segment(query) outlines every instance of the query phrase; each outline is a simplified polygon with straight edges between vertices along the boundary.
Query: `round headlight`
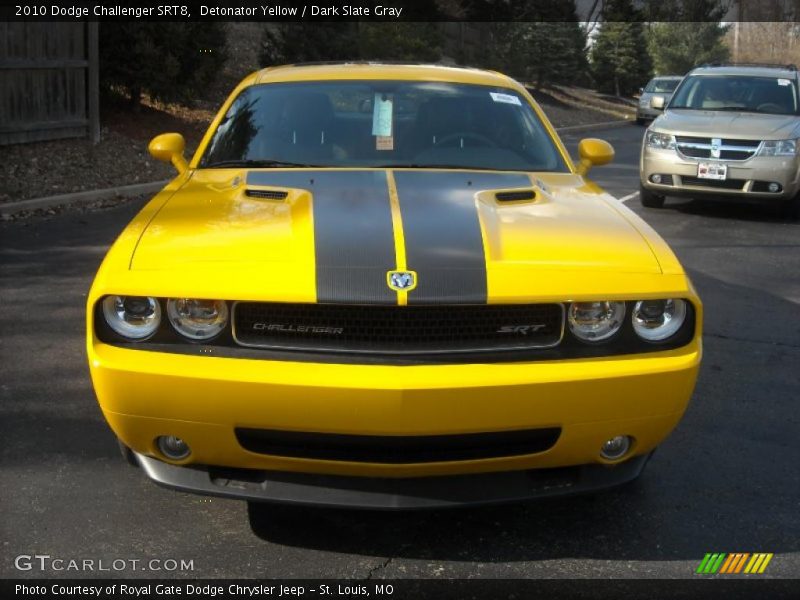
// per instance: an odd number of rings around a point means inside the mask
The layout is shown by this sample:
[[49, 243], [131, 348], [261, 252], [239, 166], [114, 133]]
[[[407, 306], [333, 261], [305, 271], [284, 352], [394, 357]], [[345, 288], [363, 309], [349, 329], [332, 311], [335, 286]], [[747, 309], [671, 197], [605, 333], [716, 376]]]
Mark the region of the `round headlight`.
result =
[[224, 301], [216, 300], [192, 299], [170, 299], [167, 303], [167, 312], [170, 323], [180, 334], [194, 341], [205, 341], [214, 338], [224, 330], [228, 321], [228, 307]]
[[132, 340], [144, 340], [156, 332], [161, 322], [161, 306], [157, 299], [149, 297], [127, 296], [108, 296], [103, 301], [102, 306], [105, 319], [108, 324], [117, 334]]
[[633, 328], [639, 337], [648, 341], [662, 341], [676, 334], [685, 321], [687, 310], [685, 301], [680, 299], [668, 299], [664, 300], [646, 300], [637, 302], [634, 307], [632, 317]]
[[605, 340], [617, 333], [623, 324], [625, 313], [625, 302], [597, 301], [595, 302], [577, 302], [570, 304], [568, 311], [568, 320], [570, 331], [581, 340], [589, 342], [596, 342]]

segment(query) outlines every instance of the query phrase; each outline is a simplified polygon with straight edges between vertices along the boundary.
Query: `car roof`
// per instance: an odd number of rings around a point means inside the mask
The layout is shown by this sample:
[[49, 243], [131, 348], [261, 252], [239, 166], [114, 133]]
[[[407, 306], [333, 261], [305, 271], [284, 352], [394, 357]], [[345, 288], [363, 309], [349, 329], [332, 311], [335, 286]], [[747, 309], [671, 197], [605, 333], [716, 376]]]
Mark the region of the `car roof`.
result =
[[519, 89], [521, 85], [509, 77], [497, 72], [465, 67], [446, 66], [431, 64], [404, 64], [355, 61], [353, 62], [319, 63], [307, 63], [269, 67], [255, 73], [250, 84], [309, 81], [382, 79], [389, 80], [434, 81], [475, 84]]
[[651, 79], [653, 80], [679, 80], [683, 78], [683, 76], [677, 75], [659, 75], [661, 76], [656, 76]]
[[729, 75], [752, 76], [779, 78], [786, 78], [797, 79], [797, 70], [791, 67], [769, 66], [732, 65], [716, 66], [710, 65], [696, 68], [690, 72], [693, 75], [718, 75], [722, 76]]

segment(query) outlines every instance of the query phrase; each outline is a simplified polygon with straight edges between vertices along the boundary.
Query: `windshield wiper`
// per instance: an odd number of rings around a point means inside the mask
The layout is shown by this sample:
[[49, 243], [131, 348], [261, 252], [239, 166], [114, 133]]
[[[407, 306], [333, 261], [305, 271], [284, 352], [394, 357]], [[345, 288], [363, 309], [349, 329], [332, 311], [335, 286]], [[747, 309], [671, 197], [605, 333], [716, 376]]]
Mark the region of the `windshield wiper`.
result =
[[239, 167], [252, 168], [278, 168], [283, 167], [300, 168], [317, 167], [318, 165], [291, 162], [269, 159], [253, 160], [255, 159], [248, 159], [244, 160], [224, 160], [202, 165], [202, 168], [235, 168]]
[[498, 169], [491, 167], [470, 166], [466, 165], [444, 164], [428, 163], [424, 164], [418, 163], [405, 163], [403, 164], [390, 164], [374, 165], [370, 168], [383, 168], [390, 169], [395, 168], [400, 169], [404, 168], [425, 169], [449, 169], [472, 170], [498, 170]]

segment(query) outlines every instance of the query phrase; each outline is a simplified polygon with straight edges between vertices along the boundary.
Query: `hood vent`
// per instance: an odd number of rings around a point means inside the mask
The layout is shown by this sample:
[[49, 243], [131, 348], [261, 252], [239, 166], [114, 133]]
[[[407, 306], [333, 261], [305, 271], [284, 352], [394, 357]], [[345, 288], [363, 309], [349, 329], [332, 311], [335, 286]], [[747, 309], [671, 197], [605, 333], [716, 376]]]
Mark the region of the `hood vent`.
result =
[[536, 197], [535, 191], [531, 189], [529, 190], [521, 190], [498, 192], [495, 194], [496, 200], [503, 202], [518, 201], [533, 201]]
[[288, 192], [284, 191], [275, 190], [247, 189], [245, 189], [245, 196], [256, 198], [274, 200], [284, 200], [288, 197]]

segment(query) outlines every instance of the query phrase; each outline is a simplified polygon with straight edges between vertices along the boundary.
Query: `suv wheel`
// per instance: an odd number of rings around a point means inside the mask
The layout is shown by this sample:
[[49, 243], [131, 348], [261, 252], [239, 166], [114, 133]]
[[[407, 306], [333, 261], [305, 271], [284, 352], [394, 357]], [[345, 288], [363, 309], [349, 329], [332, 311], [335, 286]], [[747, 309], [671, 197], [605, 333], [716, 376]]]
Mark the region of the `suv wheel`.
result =
[[664, 206], [665, 196], [656, 194], [646, 189], [640, 184], [639, 196], [642, 206], [649, 208], [661, 208]]
[[800, 220], [800, 191], [792, 198], [784, 200], [781, 206], [781, 216], [791, 220]]

